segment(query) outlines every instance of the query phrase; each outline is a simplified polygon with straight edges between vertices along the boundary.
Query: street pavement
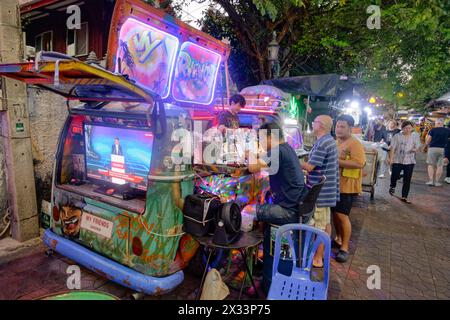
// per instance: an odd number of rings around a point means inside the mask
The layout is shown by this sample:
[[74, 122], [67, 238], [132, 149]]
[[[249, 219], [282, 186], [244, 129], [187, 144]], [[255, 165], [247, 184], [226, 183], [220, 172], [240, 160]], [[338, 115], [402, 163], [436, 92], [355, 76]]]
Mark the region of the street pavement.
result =
[[[424, 185], [427, 180], [424, 154], [419, 156], [419, 163], [416, 167], [413, 178], [410, 197], [412, 204], [406, 204], [388, 194], [389, 178], [379, 179], [374, 200], [370, 200], [370, 194], [364, 193], [357, 201], [351, 215], [353, 227], [350, 250], [350, 260], [342, 265], [331, 258], [331, 267], [328, 299], [450, 299], [450, 184], [439, 187], [431, 187]], [[73, 262], [57, 254], [49, 257], [45, 256], [43, 246], [39, 245], [32, 248], [24, 255], [0, 265], [0, 299], [35, 299], [42, 296], [58, 292], [67, 291], [67, 269]], [[81, 284], [82, 290], [96, 290], [110, 293], [122, 299], [130, 299], [133, 292], [82, 268]], [[158, 297], [144, 297], [144, 299], [178, 299], [187, 300], [194, 299], [200, 280], [188, 272], [185, 272], [185, 280], [174, 292]], [[379, 270], [380, 278], [379, 289], [375, 285], [373, 270]], [[240, 293], [236, 290], [230, 289], [231, 294], [227, 299], [236, 299]], [[397, 185], [397, 194], [400, 194], [401, 184]], [[245, 293], [243, 299], [254, 299]]]

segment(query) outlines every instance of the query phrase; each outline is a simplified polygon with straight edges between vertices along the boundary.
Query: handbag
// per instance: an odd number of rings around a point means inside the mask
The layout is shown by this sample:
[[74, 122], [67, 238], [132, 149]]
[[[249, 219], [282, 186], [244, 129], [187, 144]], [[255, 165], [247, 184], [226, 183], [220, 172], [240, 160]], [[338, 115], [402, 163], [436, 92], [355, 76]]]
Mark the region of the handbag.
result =
[[[342, 176], [345, 177], [354, 179], [358, 179], [360, 176], [360, 170], [362, 169], [354, 169], [344, 168], [342, 172]], [[349, 154], [346, 155], [346, 160], [350, 160], [351, 159]]]

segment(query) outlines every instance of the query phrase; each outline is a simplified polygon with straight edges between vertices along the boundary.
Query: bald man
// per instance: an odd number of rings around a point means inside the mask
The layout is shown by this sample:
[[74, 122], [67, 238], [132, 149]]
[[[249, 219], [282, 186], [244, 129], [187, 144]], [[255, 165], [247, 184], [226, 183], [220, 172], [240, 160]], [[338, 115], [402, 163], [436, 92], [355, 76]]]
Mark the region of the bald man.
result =
[[[316, 205], [316, 210], [310, 224], [326, 232], [331, 236], [331, 207], [335, 207], [340, 195], [339, 184], [339, 175], [338, 152], [336, 143], [334, 139], [331, 135], [331, 130], [334, 122], [330, 116], [322, 115], [315, 118], [312, 124], [314, 135], [318, 138], [312, 149], [308, 161], [301, 164], [301, 167], [308, 172], [308, 184], [313, 185], [319, 183], [322, 176], [326, 176], [326, 181], [319, 195]], [[323, 256], [324, 246], [320, 245], [314, 257], [313, 266], [317, 268], [323, 267]]]

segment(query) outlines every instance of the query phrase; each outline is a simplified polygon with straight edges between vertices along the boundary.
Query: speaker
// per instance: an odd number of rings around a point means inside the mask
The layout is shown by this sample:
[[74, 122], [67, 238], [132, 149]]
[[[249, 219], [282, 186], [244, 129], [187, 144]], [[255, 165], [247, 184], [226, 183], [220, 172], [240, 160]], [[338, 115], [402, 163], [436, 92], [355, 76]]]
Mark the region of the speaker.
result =
[[241, 210], [238, 204], [234, 202], [228, 202], [230, 203], [223, 204], [219, 210], [217, 210], [215, 218], [215, 230], [213, 238], [213, 243], [220, 245], [229, 245], [238, 241], [242, 233], [241, 230], [242, 219], [241, 214]]

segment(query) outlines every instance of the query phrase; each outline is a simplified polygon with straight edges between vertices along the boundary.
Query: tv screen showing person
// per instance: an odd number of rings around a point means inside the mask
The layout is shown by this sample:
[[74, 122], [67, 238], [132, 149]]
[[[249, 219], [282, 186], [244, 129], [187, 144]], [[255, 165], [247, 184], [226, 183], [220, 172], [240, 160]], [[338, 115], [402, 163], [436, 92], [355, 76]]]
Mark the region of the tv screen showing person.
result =
[[116, 155], [124, 156], [123, 155], [122, 146], [120, 144], [120, 140], [119, 138], [115, 138], [114, 140], [114, 144], [112, 146], [111, 154]]
[[[94, 125], [85, 124], [85, 129], [86, 161], [87, 177], [91, 179], [102, 181], [115, 185], [129, 184], [133, 188], [146, 190], [152, 154], [153, 141], [154, 137], [152, 133], [142, 130]], [[114, 143], [110, 144], [112, 139], [114, 139]]]

